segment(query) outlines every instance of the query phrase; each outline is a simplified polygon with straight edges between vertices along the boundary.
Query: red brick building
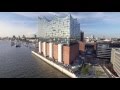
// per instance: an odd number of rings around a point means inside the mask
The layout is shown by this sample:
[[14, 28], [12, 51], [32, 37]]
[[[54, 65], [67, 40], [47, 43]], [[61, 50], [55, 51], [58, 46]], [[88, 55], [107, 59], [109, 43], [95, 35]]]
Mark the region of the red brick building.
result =
[[69, 64], [70, 62], [70, 47], [69, 46], [65, 46], [64, 44], [63, 49], [63, 63], [65, 64]]
[[84, 52], [85, 50], [85, 42], [80, 41], [79, 44], [79, 48], [80, 52]]
[[71, 64], [75, 61], [73, 60], [76, 60], [79, 55], [79, 44], [77, 42], [76, 44], [70, 45], [71, 46], [65, 45], [63, 47], [63, 60], [64, 64]]
[[53, 44], [53, 56], [55, 60], [58, 60], [58, 45], [57, 44]]
[[43, 43], [41, 43], [41, 52], [43, 55]]
[[[78, 58], [79, 54], [79, 43], [77, 43], [70, 45], [62, 45], [61, 51], [60, 49], [61, 48], [58, 49], [58, 44], [53, 43], [52, 50], [52, 55], [54, 60], [57, 61], [59, 60], [57, 59], [61, 57], [61, 63], [63, 61], [64, 64], [71, 64]], [[42, 51], [44, 54], [45, 52], [47, 56], [50, 56], [50, 50], [49, 52], [50, 48], [49, 50], [50, 44], [48, 43], [44, 44], [43, 42], [41, 46], [42, 47]], [[59, 52], [61, 52], [61, 54], [57, 52], [59, 51], [57, 50], [60, 50]], [[46, 50], [43, 49], [44, 47], [45, 49]]]
[[46, 51], [48, 57], [49, 55], [49, 43], [46, 43], [47, 50], [46, 48]]
[[[86, 47], [87, 43], [85, 42], [80, 41], [79, 44], [79, 48], [80, 52], [84, 52], [86, 49]], [[92, 43], [88, 43], [92, 46], [93, 46], [94, 50], [96, 50], [96, 42]]]

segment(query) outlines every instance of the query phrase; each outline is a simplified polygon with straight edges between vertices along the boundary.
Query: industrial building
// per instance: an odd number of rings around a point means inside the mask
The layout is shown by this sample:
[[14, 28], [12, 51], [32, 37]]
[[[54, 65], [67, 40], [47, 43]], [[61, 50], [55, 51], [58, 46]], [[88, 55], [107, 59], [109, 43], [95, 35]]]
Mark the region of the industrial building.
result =
[[45, 42], [39, 41], [39, 53], [42, 54], [43, 54], [43, 56], [47, 57], [54, 60], [54, 61], [65, 64], [70, 65], [68, 64], [73, 64], [77, 59], [79, 55], [79, 45], [80, 44], [76, 43], [70, 45], [64, 44], [58, 44], [50, 42], [48, 43], [49, 42]]
[[80, 41], [84, 42], [84, 32], [81, 31], [80, 34]]

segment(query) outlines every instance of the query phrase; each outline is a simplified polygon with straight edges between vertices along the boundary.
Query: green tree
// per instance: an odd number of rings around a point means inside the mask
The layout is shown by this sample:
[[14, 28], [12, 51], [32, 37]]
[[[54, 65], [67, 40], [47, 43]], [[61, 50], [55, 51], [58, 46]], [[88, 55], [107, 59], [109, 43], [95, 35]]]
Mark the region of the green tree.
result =
[[84, 66], [83, 66], [81, 70], [81, 72], [84, 76], [85, 75], [89, 73], [89, 70], [90, 66], [88, 65]]

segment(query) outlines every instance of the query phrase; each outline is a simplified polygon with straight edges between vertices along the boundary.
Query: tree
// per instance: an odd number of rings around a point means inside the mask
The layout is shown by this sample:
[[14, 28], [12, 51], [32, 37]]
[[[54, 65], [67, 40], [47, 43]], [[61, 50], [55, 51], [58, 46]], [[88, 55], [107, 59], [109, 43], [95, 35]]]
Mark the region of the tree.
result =
[[24, 34], [22, 37], [25, 42], [26, 40], [26, 38]]
[[16, 38], [15, 34], [14, 36], [13, 34], [13, 40], [17, 39]]
[[84, 76], [85, 75], [89, 73], [89, 70], [90, 66], [88, 65], [84, 66], [83, 66], [81, 70], [81, 72]]
[[19, 41], [21, 38], [19, 35], [18, 37]]
[[23, 36], [21, 37], [25, 39], [26, 38], [24, 34]]
[[14, 38], [16, 38], [14, 34], [13, 37]]

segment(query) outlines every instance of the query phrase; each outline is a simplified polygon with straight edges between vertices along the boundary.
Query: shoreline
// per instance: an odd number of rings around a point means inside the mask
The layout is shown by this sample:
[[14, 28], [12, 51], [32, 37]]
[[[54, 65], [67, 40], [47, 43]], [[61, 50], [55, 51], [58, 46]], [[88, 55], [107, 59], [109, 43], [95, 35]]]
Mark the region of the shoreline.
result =
[[60, 66], [46, 58], [39, 54], [34, 51], [31, 51], [31, 53], [42, 59], [44, 61], [50, 65], [63, 73], [68, 76], [72, 78], [79, 78], [73, 73], [72, 73], [66, 69]]

